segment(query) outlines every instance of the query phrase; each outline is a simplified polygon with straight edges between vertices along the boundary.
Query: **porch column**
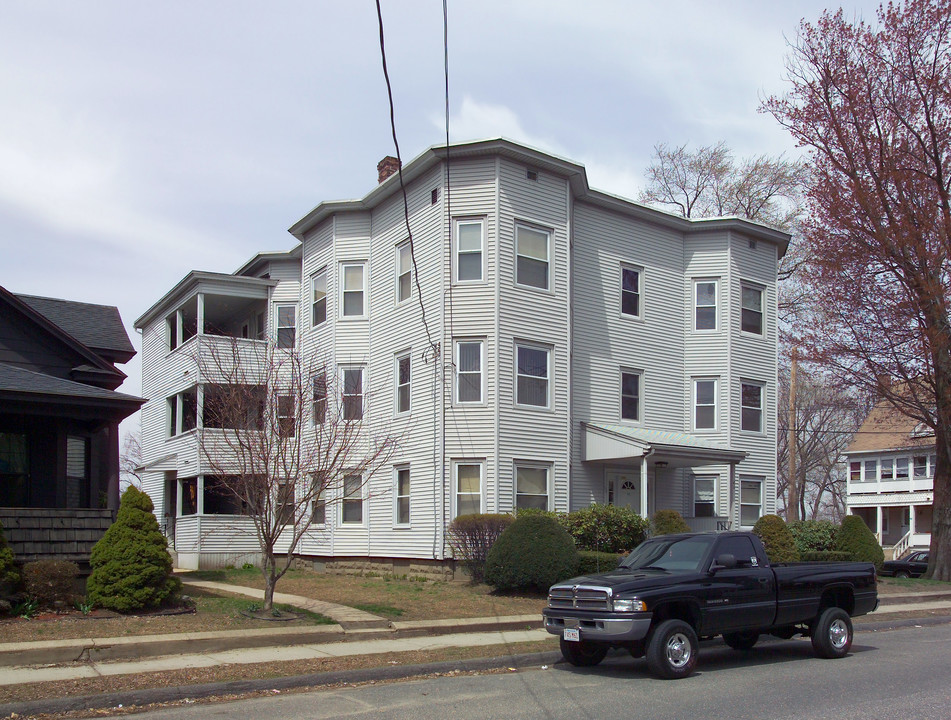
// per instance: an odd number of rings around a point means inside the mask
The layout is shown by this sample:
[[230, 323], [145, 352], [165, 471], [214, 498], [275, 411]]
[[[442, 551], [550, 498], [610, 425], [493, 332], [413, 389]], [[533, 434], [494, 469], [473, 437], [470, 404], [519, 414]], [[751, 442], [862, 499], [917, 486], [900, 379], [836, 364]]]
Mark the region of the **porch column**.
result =
[[640, 498], [641, 516], [645, 519], [649, 517], [648, 508], [648, 496], [647, 485], [648, 481], [647, 462], [647, 457], [643, 457], [641, 462], [640, 473], [641, 478], [640, 489]]
[[916, 505], [909, 505], [908, 509], [909, 515], [909, 531], [910, 535], [911, 545], [914, 545], [914, 536], [916, 533]]
[[876, 507], [876, 533], [878, 536], [880, 544], [884, 544], [884, 539], [882, 527], [883, 513], [883, 509], [880, 505]]
[[204, 335], [204, 293], [198, 293], [196, 299], [196, 335]]

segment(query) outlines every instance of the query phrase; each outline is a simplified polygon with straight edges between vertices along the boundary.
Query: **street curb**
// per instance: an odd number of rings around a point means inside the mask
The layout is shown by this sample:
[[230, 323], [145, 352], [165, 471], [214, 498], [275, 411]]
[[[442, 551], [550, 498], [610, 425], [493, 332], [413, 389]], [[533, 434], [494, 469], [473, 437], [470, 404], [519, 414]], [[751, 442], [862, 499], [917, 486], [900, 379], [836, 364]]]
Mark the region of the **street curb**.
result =
[[29, 715], [45, 713], [62, 713], [72, 711], [148, 705], [155, 703], [168, 703], [199, 699], [223, 695], [234, 695], [273, 690], [278, 691], [311, 687], [317, 688], [332, 685], [342, 685], [405, 679], [410, 677], [454, 672], [475, 672], [501, 668], [521, 669], [544, 665], [552, 665], [561, 659], [561, 652], [549, 652], [509, 655], [401, 666], [392, 666], [337, 672], [330, 672], [257, 680], [237, 681], [140, 690], [115, 693], [12, 703], [0, 705], [0, 717], [8, 718], [14, 715]]

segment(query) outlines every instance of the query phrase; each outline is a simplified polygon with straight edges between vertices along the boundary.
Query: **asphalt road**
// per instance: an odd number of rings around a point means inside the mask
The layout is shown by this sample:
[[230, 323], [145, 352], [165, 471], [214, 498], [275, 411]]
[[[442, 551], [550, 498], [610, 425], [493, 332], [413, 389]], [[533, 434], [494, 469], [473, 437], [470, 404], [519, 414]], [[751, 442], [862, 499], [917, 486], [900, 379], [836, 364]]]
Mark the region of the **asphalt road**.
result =
[[635, 718], [639, 720], [727, 718], [817, 720], [821, 718], [875, 720], [947, 720], [951, 715], [951, 625], [857, 634], [849, 657], [839, 660], [814, 659], [808, 640], [764, 641], [749, 653], [736, 653], [717, 642], [702, 645], [697, 674], [681, 681], [659, 681], [648, 675], [644, 660], [613, 652], [597, 669], [576, 669], [562, 662], [550, 667], [499, 675], [459, 676], [267, 697], [235, 702], [176, 707], [137, 716], [151, 720], [200, 720], [225, 716], [230, 720], [349, 718], [436, 720], [472, 718]]

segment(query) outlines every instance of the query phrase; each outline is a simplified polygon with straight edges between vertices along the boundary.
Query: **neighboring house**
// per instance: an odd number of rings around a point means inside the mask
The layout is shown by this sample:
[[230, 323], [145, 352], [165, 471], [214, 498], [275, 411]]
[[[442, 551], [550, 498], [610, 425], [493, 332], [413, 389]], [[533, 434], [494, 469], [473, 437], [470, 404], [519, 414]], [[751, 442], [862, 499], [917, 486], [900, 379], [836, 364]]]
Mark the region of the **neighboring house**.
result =
[[888, 554], [898, 558], [911, 548], [929, 548], [931, 541], [933, 486], [935, 463], [935, 438], [932, 430], [895, 410], [883, 400], [874, 406], [846, 452], [849, 469], [847, 492], [847, 511], [860, 516], [876, 535]]
[[[201, 336], [228, 336], [242, 343], [279, 343], [319, 360], [357, 393], [365, 421], [388, 428], [402, 440], [390, 467], [370, 478], [362, 495], [330, 508], [300, 552], [320, 559], [386, 558], [397, 564], [446, 558], [445, 528], [456, 514], [534, 507], [564, 512], [598, 502], [629, 506], [645, 517], [658, 509], [675, 508], [699, 531], [750, 527], [760, 515], [776, 511], [777, 265], [789, 235], [742, 219], [726, 218], [690, 221], [589, 188], [583, 166], [503, 139], [430, 148], [403, 168], [415, 252], [410, 252], [399, 179], [380, 164], [381, 183], [360, 200], [321, 203], [289, 230], [300, 243], [290, 252], [260, 254], [232, 274], [192, 272], [135, 322], [143, 337], [143, 486], [151, 495], [184, 567], [224, 565], [255, 554], [256, 540], [214, 491], [215, 478], [205, 474], [198, 448], [204, 392], [194, 357]], [[430, 334], [440, 353], [435, 358], [421, 318], [420, 288]]]
[[138, 410], [145, 400], [114, 391], [126, 377], [115, 365], [128, 362], [135, 353], [115, 307], [15, 294], [0, 287], [0, 518], [13, 551], [20, 563], [43, 558], [69, 559], [82, 565], [87, 562], [92, 547], [112, 522], [119, 501], [118, 423]]

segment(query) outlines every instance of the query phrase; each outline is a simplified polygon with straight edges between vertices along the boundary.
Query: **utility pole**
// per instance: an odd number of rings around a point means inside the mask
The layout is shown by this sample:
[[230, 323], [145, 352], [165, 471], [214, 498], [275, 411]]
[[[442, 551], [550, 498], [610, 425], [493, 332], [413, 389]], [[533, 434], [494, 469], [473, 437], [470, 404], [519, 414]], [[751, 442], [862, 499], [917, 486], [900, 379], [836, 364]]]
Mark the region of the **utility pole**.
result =
[[797, 473], [797, 443], [796, 420], [797, 416], [796, 403], [797, 367], [798, 363], [797, 348], [793, 347], [792, 351], [789, 396], [789, 403], [787, 424], [789, 461], [786, 518], [787, 522], [799, 521], [799, 512], [800, 494]]

